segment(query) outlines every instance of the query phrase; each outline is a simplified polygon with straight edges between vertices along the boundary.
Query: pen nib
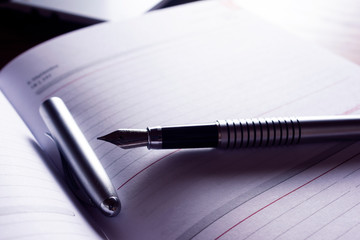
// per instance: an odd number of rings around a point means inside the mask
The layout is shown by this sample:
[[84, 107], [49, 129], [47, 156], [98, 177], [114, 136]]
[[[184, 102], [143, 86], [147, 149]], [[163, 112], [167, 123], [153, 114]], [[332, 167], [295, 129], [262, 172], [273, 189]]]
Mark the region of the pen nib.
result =
[[124, 149], [134, 148], [136, 147], [147, 146], [148, 142], [148, 134], [147, 130], [139, 129], [120, 129], [105, 135], [97, 138], [97, 139], [112, 143]]

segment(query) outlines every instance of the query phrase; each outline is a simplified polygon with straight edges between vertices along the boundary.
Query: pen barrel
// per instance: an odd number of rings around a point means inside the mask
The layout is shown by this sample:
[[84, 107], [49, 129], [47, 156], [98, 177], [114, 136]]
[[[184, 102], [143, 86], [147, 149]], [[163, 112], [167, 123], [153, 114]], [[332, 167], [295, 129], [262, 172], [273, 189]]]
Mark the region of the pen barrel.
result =
[[360, 139], [360, 116], [334, 116], [330, 117], [311, 117], [289, 118], [267, 118], [249, 119], [221, 120], [217, 121], [219, 136], [218, 148], [233, 149], [253, 147], [261, 147], [287, 145], [302, 143], [308, 143], [330, 141], [355, 140]]
[[360, 116], [338, 116], [336, 117], [324, 117], [316, 119], [306, 118], [299, 118], [300, 125], [301, 129], [301, 137], [300, 141], [303, 143], [310, 142], [308, 143], [314, 142], [325, 141], [329, 140], [330, 141], [358, 140], [360, 139]]

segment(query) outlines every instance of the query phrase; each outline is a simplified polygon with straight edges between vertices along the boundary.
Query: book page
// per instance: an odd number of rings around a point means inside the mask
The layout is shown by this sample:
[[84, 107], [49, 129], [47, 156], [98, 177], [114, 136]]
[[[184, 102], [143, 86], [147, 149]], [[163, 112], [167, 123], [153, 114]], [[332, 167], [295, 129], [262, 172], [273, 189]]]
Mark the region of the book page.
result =
[[0, 91], [0, 109], [2, 116], [0, 120], [1, 124], [0, 133], [1, 135], [0, 144], [0, 225], [1, 239], [63, 239], [69, 237], [79, 239], [96, 239], [100, 237], [91, 227], [69, 198], [57, 181], [52, 175], [44, 161], [44, 157], [34, 138]]
[[[210, 149], [195, 150], [153, 150], [141, 149], [125, 150], [95, 139], [118, 128], [143, 128], [160, 125], [207, 123], [222, 119], [268, 117], [355, 114], [359, 112], [359, 67], [318, 47], [310, 45], [227, 2], [202, 1], [198, 3], [155, 12], [124, 23], [102, 24], [54, 39], [29, 51], [13, 61], [1, 72], [1, 87], [26, 122], [44, 149], [51, 152], [52, 145], [43, 134], [46, 130], [38, 114], [38, 106], [48, 97], [57, 96], [63, 99], [98, 156], [118, 192], [123, 208], [117, 218], [106, 218], [96, 211], [91, 211], [94, 217], [112, 239], [226, 239], [293, 238], [295, 232], [300, 238], [329, 234], [328, 229], [338, 236], [346, 237], [360, 232], [358, 228], [359, 220], [355, 218], [358, 202], [353, 198], [357, 193], [356, 171], [359, 158], [356, 154], [357, 144], [348, 143], [327, 143], [287, 147], [244, 149], [237, 151], [226, 151]], [[332, 213], [332, 207], [343, 206]]]

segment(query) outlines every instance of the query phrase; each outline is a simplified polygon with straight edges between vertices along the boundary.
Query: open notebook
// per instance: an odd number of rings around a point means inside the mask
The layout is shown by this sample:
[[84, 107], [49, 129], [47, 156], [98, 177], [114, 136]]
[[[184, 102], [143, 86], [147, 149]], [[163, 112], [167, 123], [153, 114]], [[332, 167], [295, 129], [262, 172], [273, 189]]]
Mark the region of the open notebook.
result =
[[[110, 239], [302, 239], [306, 238], [353, 239], [360, 234], [360, 170], [359, 143], [335, 143], [300, 145], [289, 147], [244, 149], [239, 151], [201, 150], [153, 150], [142, 149], [122, 150], [95, 138], [118, 128], [142, 128], [146, 126], [213, 122], [218, 119], [349, 114], [359, 113], [360, 67], [315, 46], [310, 45], [250, 14], [228, 1], [205, 1], [160, 11], [120, 23], [104, 23], [53, 39], [30, 50], [15, 59], [4, 68], [0, 75], [1, 90], [7, 98], [1, 97], [0, 199], [0, 236], [5, 239], [30, 238], [63, 239], [67, 237], [78, 239], [104, 238], [99, 229]], [[38, 113], [41, 102], [51, 96], [57, 96], [63, 99], [105, 168], [122, 202], [122, 210], [116, 218], [103, 217], [98, 210], [79, 204], [62, 181], [57, 149], [45, 134], [47, 130]], [[41, 154], [34, 139], [45, 153]]]

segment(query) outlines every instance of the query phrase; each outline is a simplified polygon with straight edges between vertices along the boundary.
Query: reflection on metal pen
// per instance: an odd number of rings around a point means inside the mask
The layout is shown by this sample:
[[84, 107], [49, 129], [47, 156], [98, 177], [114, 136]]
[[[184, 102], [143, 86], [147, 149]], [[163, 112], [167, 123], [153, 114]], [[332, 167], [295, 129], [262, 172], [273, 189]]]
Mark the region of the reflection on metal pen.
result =
[[145, 146], [149, 149], [193, 148], [202, 148], [207, 147], [227, 149], [236, 149], [252, 147], [274, 146], [329, 141], [360, 140], [360, 116], [325, 116], [321, 117], [278, 118], [241, 119], [233, 120], [220, 120], [210, 124], [158, 127], [152, 127], [145, 129], [119, 129], [97, 139], [107, 141], [125, 149]]
[[68, 110], [63, 101], [60, 98], [54, 97], [45, 101], [40, 107], [40, 113], [49, 130], [51, 135], [69, 167], [77, 181], [91, 200], [91, 202], [95, 205], [107, 216], [115, 216], [119, 213], [121, 206], [120, 201], [114, 188], [107, 174], [87, 141]]

